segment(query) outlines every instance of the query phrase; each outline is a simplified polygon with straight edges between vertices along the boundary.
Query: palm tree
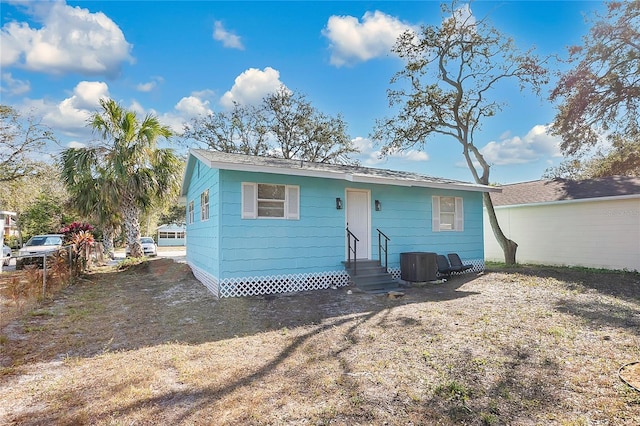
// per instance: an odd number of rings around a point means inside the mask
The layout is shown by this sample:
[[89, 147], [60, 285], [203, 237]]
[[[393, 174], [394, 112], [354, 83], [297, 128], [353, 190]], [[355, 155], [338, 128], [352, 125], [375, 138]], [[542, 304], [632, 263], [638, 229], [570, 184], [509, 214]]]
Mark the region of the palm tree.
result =
[[81, 215], [89, 218], [102, 228], [104, 253], [113, 259], [114, 253], [114, 242], [115, 230], [122, 225], [122, 218], [118, 211], [116, 192], [113, 183], [109, 178], [107, 171], [99, 168], [97, 164], [92, 165], [86, 161], [91, 157], [91, 150], [70, 150], [63, 151], [61, 164], [62, 178], [69, 193], [74, 207]]
[[[180, 161], [171, 149], [161, 149], [156, 146], [159, 138], [170, 138], [172, 132], [167, 126], [163, 126], [155, 116], [147, 114], [141, 122], [135, 112], [127, 110], [111, 99], [102, 99], [100, 103], [102, 110], [93, 114], [88, 124], [102, 137], [102, 142], [96, 146], [66, 149], [62, 155], [63, 177], [67, 186], [77, 197], [79, 204], [94, 205], [103, 212], [98, 217], [105, 221], [106, 228], [117, 223], [117, 218], [119, 214], [124, 222], [127, 243], [131, 256], [140, 258], [143, 254], [140, 242], [140, 212], [162, 197], [170, 196], [179, 189], [179, 181]], [[91, 191], [95, 195], [87, 195], [86, 191]]]

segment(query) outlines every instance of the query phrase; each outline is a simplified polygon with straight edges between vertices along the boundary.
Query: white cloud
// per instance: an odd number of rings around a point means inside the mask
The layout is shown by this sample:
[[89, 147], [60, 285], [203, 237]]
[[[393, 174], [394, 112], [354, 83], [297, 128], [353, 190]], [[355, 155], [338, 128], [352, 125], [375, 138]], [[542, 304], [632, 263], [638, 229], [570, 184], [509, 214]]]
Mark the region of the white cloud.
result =
[[136, 85], [136, 90], [142, 92], [149, 92], [153, 90], [156, 86], [158, 84], [154, 81], [149, 81], [151, 82], [144, 83], [140, 83]]
[[243, 45], [240, 37], [232, 33], [227, 31], [223, 26], [222, 22], [218, 21], [214, 21], [214, 27], [213, 38], [218, 41], [221, 41], [224, 47], [242, 50], [245, 50]]
[[560, 143], [560, 139], [549, 134], [548, 131], [549, 126], [541, 125], [536, 125], [523, 137], [515, 136], [511, 137], [508, 133], [502, 135], [506, 137], [496, 141], [492, 141], [480, 150], [485, 159], [489, 164], [496, 165], [523, 164], [534, 162], [543, 158], [558, 157], [562, 157], [559, 147]]
[[107, 84], [103, 82], [97, 82], [81, 81], [74, 89], [72, 95], [58, 103], [54, 103], [43, 99], [37, 100], [26, 100], [22, 109], [28, 111], [33, 111], [34, 115], [42, 117], [42, 124], [49, 126], [64, 135], [75, 137], [88, 137], [92, 131], [86, 126], [92, 113], [98, 110], [99, 106], [99, 100], [110, 96]]
[[165, 80], [161, 77], [155, 76], [157, 77], [152, 77], [151, 81], [149, 81], [145, 83], [140, 83], [136, 85], [136, 90], [140, 91], [141, 92], [149, 92], [156, 88], [158, 84], [163, 82]]
[[145, 115], [149, 112], [145, 110], [145, 109], [138, 101], [134, 100], [133, 99], [127, 109], [134, 112], [140, 117]]
[[350, 65], [355, 63], [369, 60], [376, 57], [381, 57], [390, 54], [392, 48], [400, 34], [407, 30], [413, 30], [412, 26], [402, 22], [398, 19], [379, 11], [372, 12], [366, 12], [359, 23], [357, 18], [350, 16], [330, 16], [326, 27], [321, 33], [330, 40], [331, 57], [330, 63], [337, 66]]
[[74, 95], [70, 99], [74, 106], [80, 109], [94, 110], [100, 106], [99, 101], [104, 98], [109, 98], [109, 91], [106, 83], [94, 81], [93, 82], [87, 81], [82, 81], [77, 84], [73, 91]]
[[10, 95], [20, 95], [29, 92], [31, 89], [29, 81], [26, 81], [14, 79], [11, 73], [2, 73], [0, 77], [2, 84], [0, 87], [0, 93], [6, 93]]
[[403, 159], [405, 159], [409, 161], [416, 162], [428, 161], [429, 157], [427, 153], [423, 151], [414, 150], [410, 150], [393, 156], [395, 157], [399, 157]]
[[87, 146], [86, 144], [81, 142], [75, 141], [70, 141], [72, 142], [67, 143], [67, 147], [70, 148], [83, 148]]
[[99, 75], [116, 76], [120, 71], [122, 63], [126, 61], [133, 62], [130, 52], [133, 46], [125, 40], [124, 35], [118, 26], [102, 12], [92, 13], [87, 9], [69, 6], [61, 1], [49, 3], [39, 3], [35, 6], [26, 9], [34, 20], [42, 23], [41, 28], [31, 28], [29, 23], [12, 21], [4, 25], [0, 32], [0, 42], [2, 49], [0, 64], [4, 67], [17, 65], [33, 71], [57, 74], [72, 72], [88, 75]]
[[203, 90], [201, 91], [195, 91], [179, 100], [171, 111], [158, 116], [160, 121], [171, 128], [174, 133], [178, 135], [182, 133], [184, 129], [184, 124], [188, 122], [193, 118], [200, 116], [205, 116], [213, 112], [210, 108], [210, 98], [213, 93], [211, 90]]
[[264, 70], [252, 68], [245, 71], [236, 78], [233, 87], [223, 95], [219, 103], [224, 107], [228, 109], [232, 108], [234, 102], [245, 105], [256, 105], [260, 103], [265, 96], [278, 90], [283, 84], [279, 78], [279, 71], [267, 66]]
[[204, 100], [192, 95], [193, 96], [184, 97], [176, 104], [175, 109], [181, 113], [188, 116], [196, 116], [201, 115], [205, 116], [211, 113], [212, 111], [209, 107], [209, 100]]
[[387, 162], [388, 159], [402, 160], [412, 162], [421, 162], [428, 161], [429, 157], [427, 153], [423, 151], [414, 150], [400, 151], [391, 153], [385, 157], [381, 157], [381, 151], [376, 148], [370, 139], [361, 137], [357, 137], [352, 140], [353, 145], [361, 152], [355, 156], [366, 166], [373, 166]]

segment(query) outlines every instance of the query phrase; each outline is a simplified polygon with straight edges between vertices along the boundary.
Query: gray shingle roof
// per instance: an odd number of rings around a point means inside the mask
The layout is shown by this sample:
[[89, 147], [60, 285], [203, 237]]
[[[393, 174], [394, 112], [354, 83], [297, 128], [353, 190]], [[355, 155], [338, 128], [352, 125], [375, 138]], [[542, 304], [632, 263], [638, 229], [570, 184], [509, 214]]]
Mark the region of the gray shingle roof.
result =
[[212, 168], [263, 172], [305, 176], [312, 176], [362, 182], [407, 186], [417, 186], [487, 192], [500, 190], [496, 188], [462, 181], [433, 177], [415, 173], [357, 166], [307, 162], [306, 161], [225, 153], [199, 149], [192, 149], [191, 154]]
[[530, 204], [595, 198], [640, 195], [640, 178], [619, 176], [582, 180], [555, 179], [551, 180], [540, 180], [513, 184], [501, 186], [503, 192], [490, 194], [495, 206]]

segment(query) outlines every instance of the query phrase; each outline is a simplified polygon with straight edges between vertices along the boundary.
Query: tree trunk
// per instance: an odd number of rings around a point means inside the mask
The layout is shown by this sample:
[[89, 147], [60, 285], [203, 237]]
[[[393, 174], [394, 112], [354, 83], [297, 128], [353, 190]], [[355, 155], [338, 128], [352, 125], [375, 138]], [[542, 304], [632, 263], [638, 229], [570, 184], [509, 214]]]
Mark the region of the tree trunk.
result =
[[115, 231], [114, 227], [110, 225], [103, 226], [103, 242], [104, 252], [110, 259], [114, 259], [114, 237]]
[[140, 241], [140, 224], [139, 220], [140, 216], [140, 210], [136, 204], [134, 195], [126, 192], [123, 197], [122, 210], [125, 226], [125, 230], [127, 245], [129, 248], [129, 253], [131, 257], [141, 257], [144, 255]]
[[516, 253], [518, 244], [506, 237], [502, 231], [499, 225], [492, 201], [489, 193], [483, 193], [483, 201], [488, 214], [489, 220], [495, 237], [503, 250], [506, 264], [509, 265], [516, 265]]

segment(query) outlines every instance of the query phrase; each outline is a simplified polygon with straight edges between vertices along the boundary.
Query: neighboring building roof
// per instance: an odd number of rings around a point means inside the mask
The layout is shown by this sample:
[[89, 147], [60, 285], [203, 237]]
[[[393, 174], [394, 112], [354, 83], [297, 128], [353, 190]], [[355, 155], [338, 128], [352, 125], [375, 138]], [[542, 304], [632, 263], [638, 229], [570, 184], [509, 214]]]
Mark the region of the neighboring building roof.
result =
[[185, 231], [186, 229], [186, 225], [184, 224], [177, 224], [174, 223], [170, 224], [165, 224], [161, 225], [156, 228], [159, 231]]
[[194, 163], [191, 159], [196, 158], [211, 168], [219, 169], [280, 174], [325, 178], [343, 180], [353, 182], [383, 184], [398, 186], [412, 186], [451, 189], [480, 192], [491, 192], [500, 191], [499, 188], [467, 182], [432, 177], [415, 173], [354, 166], [307, 162], [306, 161], [225, 153], [199, 149], [192, 149], [185, 173], [182, 188], [181, 195], [185, 196]]
[[520, 205], [558, 202], [562, 201], [583, 200], [598, 198], [623, 197], [640, 197], [640, 178], [619, 176], [581, 180], [556, 179], [550, 180], [540, 180], [500, 186], [503, 192], [491, 194], [491, 198], [495, 206]]

